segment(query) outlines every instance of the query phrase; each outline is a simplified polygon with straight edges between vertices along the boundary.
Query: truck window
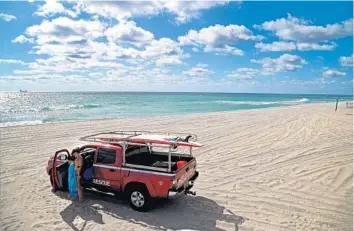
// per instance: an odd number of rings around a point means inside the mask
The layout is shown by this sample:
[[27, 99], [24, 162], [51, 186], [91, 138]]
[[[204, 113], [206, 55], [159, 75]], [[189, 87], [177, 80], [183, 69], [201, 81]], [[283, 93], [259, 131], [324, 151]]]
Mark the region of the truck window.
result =
[[125, 153], [126, 153], [126, 156], [129, 156], [141, 153], [149, 153], [149, 150], [147, 146], [128, 146]]
[[104, 148], [100, 149], [99, 148], [96, 162], [98, 164], [111, 164], [115, 163], [116, 159], [116, 150]]
[[96, 152], [96, 148], [90, 147], [86, 147], [82, 149], [81, 148], [80, 155], [81, 153], [83, 157], [92, 156], [92, 160], [93, 158], [93, 157]]

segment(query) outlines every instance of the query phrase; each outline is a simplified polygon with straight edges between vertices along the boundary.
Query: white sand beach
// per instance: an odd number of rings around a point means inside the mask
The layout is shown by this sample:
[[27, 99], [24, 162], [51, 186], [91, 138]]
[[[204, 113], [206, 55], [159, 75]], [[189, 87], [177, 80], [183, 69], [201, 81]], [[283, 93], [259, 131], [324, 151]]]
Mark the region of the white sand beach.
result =
[[[329, 230], [338, 231], [353, 230], [353, 110], [345, 108], [344, 103], [340, 103], [338, 111], [334, 111], [335, 104], [310, 104], [285, 107], [240, 111], [140, 118], [90, 121], [1, 128], [0, 181], [0, 230], [140, 230], [238, 230], [242, 231], [261, 230]], [[83, 204], [74, 203], [66, 199], [66, 194], [61, 192], [52, 193], [49, 178], [45, 171], [48, 159], [57, 150], [63, 148], [72, 149], [82, 144], [78, 140], [81, 136], [100, 131], [127, 130], [141, 130], [192, 132], [198, 134], [198, 140], [205, 146], [195, 151], [200, 175], [194, 189], [198, 196], [184, 196], [168, 203], [163, 203], [148, 213], [140, 213], [132, 210], [125, 201], [106, 196], [101, 198], [95, 194], [86, 194]]]

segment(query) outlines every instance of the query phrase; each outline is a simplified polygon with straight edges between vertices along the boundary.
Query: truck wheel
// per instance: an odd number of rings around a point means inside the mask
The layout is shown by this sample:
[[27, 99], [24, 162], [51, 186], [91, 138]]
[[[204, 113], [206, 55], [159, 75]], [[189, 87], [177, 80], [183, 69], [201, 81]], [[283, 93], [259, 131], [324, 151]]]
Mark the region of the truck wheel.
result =
[[129, 203], [132, 208], [133, 209], [140, 212], [147, 212], [151, 207], [151, 199], [150, 195], [146, 189], [145, 187], [134, 187], [130, 189], [127, 195], [128, 195], [128, 199]]

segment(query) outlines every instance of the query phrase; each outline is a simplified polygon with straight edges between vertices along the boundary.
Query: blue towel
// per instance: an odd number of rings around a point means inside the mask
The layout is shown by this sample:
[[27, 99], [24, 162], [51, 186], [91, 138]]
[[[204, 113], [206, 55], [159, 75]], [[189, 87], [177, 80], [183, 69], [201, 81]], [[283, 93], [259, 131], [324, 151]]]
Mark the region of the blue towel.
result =
[[74, 163], [72, 163], [69, 165], [68, 174], [68, 184], [69, 192], [70, 196], [76, 199], [78, 199], [78, 195], [77, 180], [77, 175], [75, 170]]

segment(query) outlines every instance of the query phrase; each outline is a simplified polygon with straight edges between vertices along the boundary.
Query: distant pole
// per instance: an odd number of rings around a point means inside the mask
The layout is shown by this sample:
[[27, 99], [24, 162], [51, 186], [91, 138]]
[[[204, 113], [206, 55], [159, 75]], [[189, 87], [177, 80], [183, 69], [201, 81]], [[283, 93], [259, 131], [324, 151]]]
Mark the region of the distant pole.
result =
[[336, 101], [336, 106], [335, 111], [337, 111], [338, 101], [338, 97]]

